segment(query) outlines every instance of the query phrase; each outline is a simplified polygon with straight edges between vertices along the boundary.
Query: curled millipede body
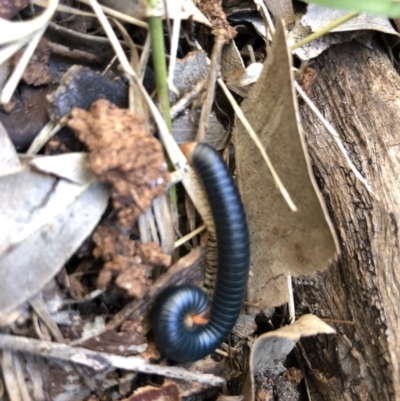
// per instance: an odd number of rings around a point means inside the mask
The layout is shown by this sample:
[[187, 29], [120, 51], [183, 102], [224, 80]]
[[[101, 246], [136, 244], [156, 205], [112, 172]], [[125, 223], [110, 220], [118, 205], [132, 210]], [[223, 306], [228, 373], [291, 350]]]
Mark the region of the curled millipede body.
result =
[[213, 352], [223, 341], [231, 331], [239, 316], [245, 293], [249, 271], [250, 251], [249, 238], [245, 214], [241, 199], [229, 170], [218, 152], [206, 144], [189, 144], [189, 160], [198, 176], [210, 205], [216, 236], [218, 269], [211, 304], [208, 295], [201, 289], [195, 286], [187, 285], [170, 288], [163, 292], [157, 301], [152, 316], [152, 326], [156, 343], [164, 355], [173, 360], [181, 363], [194, 361], [202, 358]]

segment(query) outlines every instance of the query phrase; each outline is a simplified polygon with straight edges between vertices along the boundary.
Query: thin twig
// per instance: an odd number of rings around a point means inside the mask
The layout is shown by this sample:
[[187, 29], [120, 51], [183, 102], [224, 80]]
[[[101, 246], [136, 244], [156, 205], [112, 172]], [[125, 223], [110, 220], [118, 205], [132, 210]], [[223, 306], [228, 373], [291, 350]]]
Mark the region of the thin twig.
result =
[[272, 36], [273, 36], [275, 32], [275, 28], [273, 24], [272, 19], [268, 10], [263, 1], [264, 0], [253, 0], [254, 2], [261, 11], [261, 14], [263, 18], [264, 22], [264, 26], [265, 24], [268, 29], [271, 35]]
[[[160, 109], [169, 130], [171, 130], [170, 106], [169, 97], [167, 72], [165, 54], [163, 27], [161, 16], [153, 16], [150, 14], [148, 21], [151, 38], [152, 55], [157, 89], [157, 94], [160, 105]], [[154, 8], [158, 6], [158, 0], [148, 0], [149, 5]]]
[[1, 93], [0, 103], [5, 104], [9, 103], [16, 88], [39, 42], [47, 27], [47, 24], [46, 24], [34, 34], [33, 37], [27, 46], [19, 61], [17, 65], [8, 79]]
[[206, 225], [201, 225], [201, 226], [197, 228], [188, 234], [184, 236], [175, 242], [174, 247], [175, 249], [179, 247], [206, 229]]
[[150, 364], [143, 358], [135, 356], [133, 357], [125, 357], [117, 355], [94, 351], [78, 347], [75, 348], [68, 345], [45, 341], [41, 341], [30, 338], [12, 335], [0, 334], [0, 348], [6, 350], [24, 352], [41, 356], [47, 358], [53, 358], [75, 364], [87, 366], [95, 370], [101, 370], [111, 367], [119, 369], [144, 373], [160, 375], [166, 377], [215, 386], [220, 386], [224, 383], [224, 379], [210, 374], [204, 374], [192, 372], [182, 368], [156, 365]]
[[198, 130], [196, 140], [198, 142], [203, 142], [208, 128], [208, 124], [214, 98], [216, 82], [218, 78], [219, 67], [222, 53], [222, 48], [224, 44], [225, 38], [221, 35], [216, 36], [214, 45], [211, 57], [211, 61], [209, 65], [209, 69], [207, 87], [207, 91], [206, 98], [203, 104], [200, 117]]
[[287, 276], [288, 299], [288, 304], [289, 318], [290, 324], [294, 323], [295, 321], [295, 306], [293, 294], [292, 279], [292, 277], [290, 273]]
[[[169, 89], [174, 92], [179, 97], [179, 92], [174, 85], [173, 81], [178, 49], [180, 32], [181, 22], [181, 3], [180, 5], [181, 0], [175, 0], [175, 3], [178, 2], [179, 13], [178, 11], [175, 16], [174, 14], [172, 33], [170, 40], [170, 56], [168, 74], [168, 81], [167, 79]], [[167, 6], [166, 9], [167, 12]]]
[[145, 73], [146, 67], [147, 66], [151, 51], [151, 38], [149, 32], [146, 37], [146, 39], [142, 49], [142, 52], [140, 58], [139, 76], [141, 80], [142, 81], [143, 81]]
[[186, 109], [206, 86], [207, 84], [207, 78], [206, 78], [196, 83], [196, 84], [191, 90], [183, 95], [171, 108], [171, 118], [173, 119], [176, 117]]

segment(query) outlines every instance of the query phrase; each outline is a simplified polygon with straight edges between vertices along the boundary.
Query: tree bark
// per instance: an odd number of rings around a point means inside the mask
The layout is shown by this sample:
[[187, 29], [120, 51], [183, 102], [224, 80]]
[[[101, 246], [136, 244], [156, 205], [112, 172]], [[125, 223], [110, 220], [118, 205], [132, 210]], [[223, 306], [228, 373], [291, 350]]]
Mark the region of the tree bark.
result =
[[334, 46], [320, 55], [312, 66], [318, 74], [310, 89], [310, 97], [329, 122], [335, 127], [352, 161], [371, 186], [374, 194], [370, 194], [350, 170], [330, 135], [306, 105], [301, 105], [301, 117], [315, 173], [337, 231], [341, 247], [341, 256], [327, 271], [312, 278], [301, 277], [294, 280], [298, 313], [311, 312], [322, 318], [346, 320], [353, 324], [335, 324], [337, 335], [302, 340], [301, 344], [309, 370], [311, 384], [318, 392], [313, 399], [334, 400], [400, 400], [400, 377], [399, 373], [400, 353], [400, 253], [398, 235], [400, 205], [400, 79], [387, 54], [376, 40], [367, 47], [355, 42]]

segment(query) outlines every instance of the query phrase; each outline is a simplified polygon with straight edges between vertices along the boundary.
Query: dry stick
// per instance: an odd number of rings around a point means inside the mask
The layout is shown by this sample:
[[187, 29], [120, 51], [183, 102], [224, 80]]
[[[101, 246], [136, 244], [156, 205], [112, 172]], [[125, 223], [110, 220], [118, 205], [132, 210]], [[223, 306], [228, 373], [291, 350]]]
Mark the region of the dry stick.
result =
[[42, 293], [40, 293], [29, 301], [30, 304], [39, 318], [41, 319], [50, 331], [53, 336], [57, 342], [64, 343], [65, 341], [63, 336], [59, 328], [52, 318], [43, 299]]
[[186, 109], [193, 101], [206, 86], [207, 82], [207, 78], [205, 78], [197, 83], [191, 90], [183, 95], [171, 108], [171, 118], [173, 119]]
[[207, 86], [207, 92], [205, 101], [202, 108], [199, 122], [199, 126], [196, 139], [197, 142], [203, 142], [208, 128], [209, 118], [211, 111], [214, 98], [216, 82], [218, 76], [219, 66], [221, 58], [222, 52], [222, 48], [224, 44], [224, 37], [221, 35], [216, 36], [216, 37], [211, 57], [211, 61], [209, 66], [209, 70]]
[[206, 225], [202, 225], [188, 234], [184, 236], [175, 242], [174, 247], [174, 248], [178, 248], [179, 247], [183, 244], [187, 242], [198, 234], [207, 229]]
[[149, 32], [146, 37], [145, 43], [144, 43], [142, 51], [140, 58], [139, 77], [141, 81], [143, 81], [147, 64], [151, 53], [151, 38]]
[[50, 120], [41, 130], [32, 143], [26, 153], [27, 156], [32, 156], [36, 154], [63, 126], [62, 121], [56, 123]]
[[[179, 40], [181, 23], [181, 11], [179, 11], [174, 17], [173, 21], [173, 25], [172, 32], [170, 40], [170, 57], [168, 71], [168, 78], [167, 80], [169, 89], [174, 92], [179, 97], [179, 92], [173, 83], [174, 73], [176, 63]], [[168, 8], [165, 0], [164, 1], [165, 8], [167, 13]], [[180, 7], [181, 0], [177, 0]], [[167, 22], [169, 22], [169, 18], [167, 18]], [[178, 8], [181, 9], [181, 7]]]
[[29, 42], [30, 38], [31, 37], [27, 37], [20, 40], [9, 45], [3, 47], [0, 51], [0, 65], [2, 65], [6, 61], [11, 58], [14, 54]]
[[146, 360], [140, 357], [124, 357], [117, 355], [93, 351], [78, 347], [74, 348], [67, 345], [11, 335], [0, 334], [0, 348], [6, 350], [24, 352], [41, 356], [47, 358], [53, 358], [76, 364], [87, 366], [95, 370], [101, 370], [111, 367], [118, 369], [165, 376], [170, 378], [184, 380], [214, 386], [220, 386], [224, 383], [224, 379], [210, 374], [205, 374], [190, 372], [185, 369], [177, 367], [169, 367], [149, 364]]
[[14, 367], [13, 359], [14, 355], [11, 351], [5, 350], [0, 357], [0, 361], [2, 369], [2, 376], [10, 401], [23, 401], [19, 387], [18, 378], [16, 373]]
[[25, 382], [24, 372], [22, 368], [21, 362], [20, 359], [20, 354], [15, 354], [14, 352], [13, 356], [14, 368], [15, 373], [18, 383], [18, 385], [23, 401], [31, 401], [32, 399], [30, 396], [26, 381]]
[[263, 18], [264, 22], [264, 26], [265, 24], [268, 28], [271, 34], [271, 36], [273, 36], [275, 32], [275, 30], [272, 19], [268, 10], [263, 1], [264, 0], [253, 0], [259, 9], [261, 9], [261, 14]]
[[372, 194], [374, 194], [367, 180], [360, 173], [352, 162], [343, 144], [340, 139], [340, 136], [332, 126], [324, 117], [314, 104], [308, 97], [297, 82], [294, 82], [294, 85], [297, 91], [302, 98], [325, 127], [336, 143], [340, 151], [343, 155], [350, 169], [355, 175], [358, 180], [360, 180], [367, 190]]
[[44, 26], [35, 33], [24, 51], [17, 65], [7, 80], [2, 90], [1, 95], [0, 103], [6, 104], [10, 101], [19, 82], [39, 42], [47, 27], [47, 22]]
[[288, 299], [288, 304], [289, 318], [290, 324], [294, 323], [295, 321], [295, 306], [293, 294], [292, 281], [292, 277], [290, 273], [286, 276], [287, 281], [288, 293], [289, 301]]

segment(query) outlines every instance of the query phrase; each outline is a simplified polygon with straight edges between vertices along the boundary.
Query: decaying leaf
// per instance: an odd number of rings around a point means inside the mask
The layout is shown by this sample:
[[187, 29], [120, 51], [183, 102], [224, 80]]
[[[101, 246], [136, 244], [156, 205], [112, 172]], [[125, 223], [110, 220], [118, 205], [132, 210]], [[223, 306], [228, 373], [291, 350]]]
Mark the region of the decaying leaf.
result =
[[250, 356], [249, 371], [246, 378], [243, 390], [245, 401], [253, 401], [255, 392], [254, 383], [254, 377], [268, 370], [280, 375], [286, 370], [283, 364], [287, 356], [301, 337], [313, 336], [319, 334], [334, 334], [335, 330], [315, 316], [313, 315], [302, 315], [293, 325], [285, 326], [274, 331], [262, 335], [254, 342]]
[[237, 122], [233, 133], [236, 146], [236, 160], [238, 172], [238, 182], [247, 215], [251, 242], [251, 274], [248, 287], [248, 301], [263, 310], [287, 302], [287, 291], [284, 277], [290, 273], [294, 276], [311, 274], [316, 271], [325, 269], [338, 250], [336, 237], [314, 180], [298, 118], [297, 106], [292, 84], [291, 57], [287, 49], [283, 25], [279, 21], [272, 46], [268, 53], [268, 58], [259, 80], [242, 104], [243, 111], [262, 142], [274, 166], [298, 209], [296, 213], [291, 212], [277, 189], [269, 171], [255, 145], [244, 130], [240, 122]]

